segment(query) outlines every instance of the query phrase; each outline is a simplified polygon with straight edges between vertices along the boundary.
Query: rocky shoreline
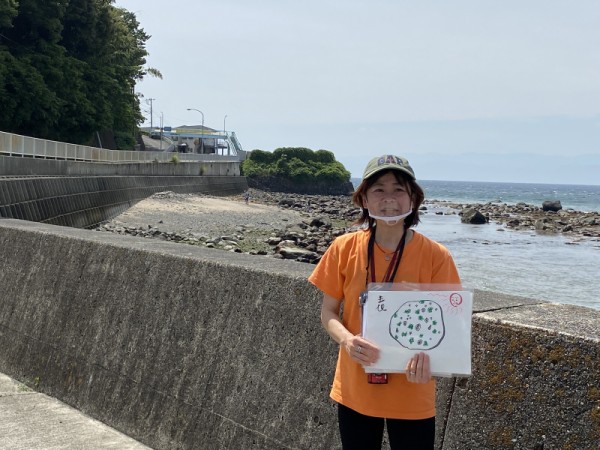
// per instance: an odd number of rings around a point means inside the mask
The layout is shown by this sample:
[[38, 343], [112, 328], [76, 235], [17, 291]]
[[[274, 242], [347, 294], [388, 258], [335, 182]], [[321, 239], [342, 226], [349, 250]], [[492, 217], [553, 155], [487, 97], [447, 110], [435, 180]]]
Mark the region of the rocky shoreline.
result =
[[[154, 195], [149, 200], [160, 203], [152, 208], [144, 206], [144, 201], [111, 221], [100, 226], [95, 230], [220, 249], [234, 252], [268, 256], [315, 264], [335, 238], [351, 229], [353, 222], [361, 211], [353, 205], [349, 196], [330, 196], [276, 193], [250, 189], [250, 203], [246, 205], [243, 196], [217, 197], [190, 194], [160, 193]], [[522, 203], [510, 205], [504, 203], [464, 204], [443, 201], [429, 200], [422, 207], [421, 214], [452, 214], [461, 215], [470, 210], [478, 212], [485, 222], [498, 224], [516, 232], [533, 230], [540, 233], [562, 234], [575, 239], [588, 239], [600, 241], [600, 212], [580, 212], [572, 210], [544, 211], [539, 207]], [[167, 209], [178, 204], [183, 208], [178, 216]], [[202, 210], [187, 207], [193, 199], [201, 203]], [[209, 199], [213, 207], [206, 207]]]
[[[485, 222], [503, 225], [514, 231], [532, 231], [567, 235], [573, 237], [584, 237], [600, 241], [600, 212], [583, 212], [570, 209], [561, 209], [557, 211], [544, 211], [542, 207], [523, 203], [518, 203], [513, 205], [497, 202], [489, 202], [484, 204], [474, 203], [458, 203], [433, 199], [425, 201], [421, 209], [421, 214], [427, 214], [430, 210], [436, 214], [453, 214], [462, 215], [469, 210], [476, 210], [485, 218]], [[253, 199], [262, 203], [276, 205], [282, 208], [289, 208], [328, 216], [333, 219], [340, 219], [353, 222], [361, 211], [352, 204], [350, 196], [314, 196], [254, 191]]]
[[542, 207], [521, 203], [511, 205], [504, 203], [464, 204], [436, 201], [435, 205], [444, 205], [456, 211], [460, 214], [469, 210], [474, 210], [479, 212], [485, 217], [487, 222], [505, 225], [507, 228], [517, 231], [531, 230], [551, 234], [560, 234], [572, 237], [580, 237], [600, 240], [600, 212], [582, 212], [571, 209], [561, 209], [557, 211], [544, 211]]

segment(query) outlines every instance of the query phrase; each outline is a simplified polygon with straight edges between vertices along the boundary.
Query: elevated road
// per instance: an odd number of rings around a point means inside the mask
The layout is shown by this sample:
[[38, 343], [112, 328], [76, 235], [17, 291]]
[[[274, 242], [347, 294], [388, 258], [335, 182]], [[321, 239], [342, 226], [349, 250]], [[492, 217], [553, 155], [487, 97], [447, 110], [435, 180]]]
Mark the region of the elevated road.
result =
[[158, 139], [153, 139], [146, 135], [142, 135], [142, 140], [143, 140], [146, 151], [173, 151], [173, 145], [171, 141], [165, 137], [162, 140]]

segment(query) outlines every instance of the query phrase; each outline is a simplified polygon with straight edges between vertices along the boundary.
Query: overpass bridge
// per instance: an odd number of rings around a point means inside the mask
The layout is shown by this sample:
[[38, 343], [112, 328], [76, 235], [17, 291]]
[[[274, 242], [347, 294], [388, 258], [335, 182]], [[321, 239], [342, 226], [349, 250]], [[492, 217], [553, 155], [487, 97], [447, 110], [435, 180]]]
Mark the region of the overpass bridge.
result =
[[243, 150], [242, 146], [237, 137], [236, 133], [232, 131], [218, 131], [203, 127], [186, 126], [173, 129], [170, 126], [162, 130], [152, 130], [149, 128], [143, 129], [151, 137], [158, 138], [159, 140], [166, 139], [167, 143], [164, 149], [170, 149], [175, 152], [179, 143], [184, 142], [188, 145], [192, 154], [218, 154], [237, 157], [242, 162], [247, 156], [247, 152]]

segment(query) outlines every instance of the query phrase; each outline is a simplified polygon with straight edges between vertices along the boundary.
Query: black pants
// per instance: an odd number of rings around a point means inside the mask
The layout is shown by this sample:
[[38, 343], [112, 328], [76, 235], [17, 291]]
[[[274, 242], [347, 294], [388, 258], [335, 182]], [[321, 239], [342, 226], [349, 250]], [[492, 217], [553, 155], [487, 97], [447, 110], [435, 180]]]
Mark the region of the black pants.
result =
[[435, 417], [419, 420], [387, 419], [363, 415], [343, 405], [338, 404], [338, 418], [343, 450], [380, 450], [382, 443], [384, 424], [386, 424], [391, 450], [433, 450], [435, 439]]

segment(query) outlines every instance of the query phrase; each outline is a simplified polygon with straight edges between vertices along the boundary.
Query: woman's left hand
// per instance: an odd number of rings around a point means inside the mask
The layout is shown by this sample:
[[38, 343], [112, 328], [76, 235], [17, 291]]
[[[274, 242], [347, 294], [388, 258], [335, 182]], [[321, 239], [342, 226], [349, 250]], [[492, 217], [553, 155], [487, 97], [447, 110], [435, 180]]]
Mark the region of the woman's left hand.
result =
[[406, 376], [408, 381], [415, 383], [421, 383], [420, 384], [429, 382], [431, 379], [430, 362], [429, 357], [425, 352], [420, 352], [412, 357], [408, 362], [406, 368]]

